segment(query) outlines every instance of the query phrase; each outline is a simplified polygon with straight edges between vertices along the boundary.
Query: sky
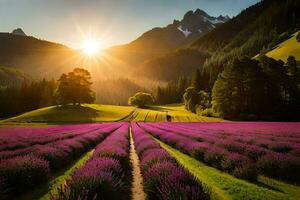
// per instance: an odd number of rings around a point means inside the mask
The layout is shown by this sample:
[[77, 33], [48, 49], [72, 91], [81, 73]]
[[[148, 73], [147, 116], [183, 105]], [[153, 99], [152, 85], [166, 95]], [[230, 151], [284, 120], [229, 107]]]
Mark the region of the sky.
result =
[[101, 39], [103, 47], [127, 43], [135, 39], [146, 31], [156, 27], [162, 27], [173, 22], [174, 18], [180, 20], [187, 11], [199, 8], [214, 16], [224, 15], [235, 16], [243, 10], [259, 1], [260, 0], [0, 0], [0, 32], [10, 32], [16, 28], [22, 28], [26, 34], [42, 39], [64, 44], [73, 48], [79, 48], [85, 39], [92, 37]]

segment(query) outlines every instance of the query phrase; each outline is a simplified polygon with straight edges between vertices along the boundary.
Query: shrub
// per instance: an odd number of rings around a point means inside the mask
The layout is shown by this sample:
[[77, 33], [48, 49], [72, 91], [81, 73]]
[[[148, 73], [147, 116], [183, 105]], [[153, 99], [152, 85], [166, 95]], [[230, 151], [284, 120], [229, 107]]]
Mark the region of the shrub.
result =
[[95, 197], [101, 197], [101, 199], [121, 199], [120, 192], [118, 191], [122, 190], [123, 185], [121, 180], [123, 175], [122, 168], [120, 162], [115, 159], [111, 158], [95, 158], [89, 162], [81, 168], [76, 171], [72, 177], [72, 179], [68, 181], [66, 185], [67, 187], [68, 199], [76, 199], [79, 197], [83, 197], [87, 199], [92, 199]]
[[220, 169], [221, 168], [221, 164], [222, 162], [225, 158], [225, 151], [223, 149], [216, 147], [211, 147], [211, 148], [207, 150], [204, 156], [204, 161], [210, 165], [212, 166]]
[[215, 114], [212, 108], [207, 108], [203, 110], [197, 110], [197, 114], [202, 115], [200, 116], [213, 117], [217, 117], [217, 116], [216, 112]]
[[234, 169], [233, 174], [235, 177], [251, 181], [252, 182], [256, 182], [257, 180], [258, 174], [257, 167], [256, 169], [255, 165], [247, 163], [237, 167]]
[[0, 162], [0, 178], [5, 179], [8, 186], [13, 189], [16, 194], [20, 192], [25, 191], [38, 184], [45, 181], [49, 178], [50, 172], [49, 163], [43, 159], [30, 155], [25, 156], [19, 156], [14, 158], [2, 160]]
[[148, 93], [140, 92], [139, 92], [134, 95], [134, 96], [129, 98], [128, 103], [130, 105], [141, 107], [146, 107], [144, 106], [150, 105], [154, 103], [154, 99], [152, 95]]
[[259, 159], [257, 164], [262, 173], [270, 177], [277, 178], [293, 182], [299, 182], [300, 178], [300, 174], [299, 170], [300, 166], [300, 162], [298, 158], [296, 157], [284, 154], [270, 152]]

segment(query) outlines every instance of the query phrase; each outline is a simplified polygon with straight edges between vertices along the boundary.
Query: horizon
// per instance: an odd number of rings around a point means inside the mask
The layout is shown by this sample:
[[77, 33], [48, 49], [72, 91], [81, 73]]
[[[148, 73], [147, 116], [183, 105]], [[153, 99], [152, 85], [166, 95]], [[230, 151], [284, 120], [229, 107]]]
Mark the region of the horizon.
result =
[[[90, 0], [84, 3], [77, 0], [71, 2], [67, 0], [62, 1], [40, 2], [36, 0], [27, 0], [20, 2], [16, 0], [0, 0], [0, 17], [4, 19], [9, 17], [9, 20], [4, 20], [0, 22], [1, 32], [10, 32], [17, 28], [21, 28], [26, 34], [37, 38], [62, 44], [74, 49], [78, 49], [82, 48], [82, 42], [86, 36], [101, 40], [101, 49], [106, 49], [110, 47], [129, 43], [143, 34], [143, 33], [156, 27], [164, 27], [172, 22], [174, 19], [181, 20], [187, 11], [199, 9], [203, 10], [210, 15], [215, 17], [228, 15], [231, 17], [235, 16], [248, 7], [260, 1], [258, 0], [249, 0], [241, 2], [234, 0], [218, 0], [214, 1], [202, 0], [190, 0], [183, 2], [178, 0], [174, 1], [169, 0], [162, 2], [158, 0], [150, 3], [142, 0], [129, 0], [123, 1], [115, 0], [110, 2], [98, 0]], [[48, 25], [48, 29], [42, 28], [45, 23]], [[165, 8], [168, 9], [168, 13], [163, 12]], [[114, 12], [110, 12], [113, 8]], [[131, 22], [126, 24], [123, 22]]]

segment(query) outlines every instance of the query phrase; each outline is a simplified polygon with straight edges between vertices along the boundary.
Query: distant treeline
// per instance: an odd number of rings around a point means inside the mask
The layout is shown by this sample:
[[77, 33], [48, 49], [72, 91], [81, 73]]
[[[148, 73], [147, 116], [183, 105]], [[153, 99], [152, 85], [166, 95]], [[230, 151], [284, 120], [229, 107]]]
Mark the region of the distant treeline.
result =
[[47, 106], [55, 105], [56, 101], [54, 95], [57, 85], [56, 80], [51, 80], [49, 81], [44, 79], [40, 81], [34, 81], [30, 82], [25, 80], [21, 85], [22, 86], [17, 85], [7, 86], [0, 86], [0, 118], [11, 116], [24, 112], [36, 109]]

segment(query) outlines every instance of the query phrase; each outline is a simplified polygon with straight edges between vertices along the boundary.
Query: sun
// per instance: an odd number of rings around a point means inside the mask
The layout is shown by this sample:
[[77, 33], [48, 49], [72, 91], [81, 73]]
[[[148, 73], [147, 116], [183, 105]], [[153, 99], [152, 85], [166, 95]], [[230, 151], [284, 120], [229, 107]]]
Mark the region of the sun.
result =
[[88, 56], [95, 56], [100, 53], [101, 48], [101, 44], [100, 40], [96, 39], [87, 39], [87, 40], [83, 42], [82, 47], [82, 49], [83, 53], [87, 55]]

